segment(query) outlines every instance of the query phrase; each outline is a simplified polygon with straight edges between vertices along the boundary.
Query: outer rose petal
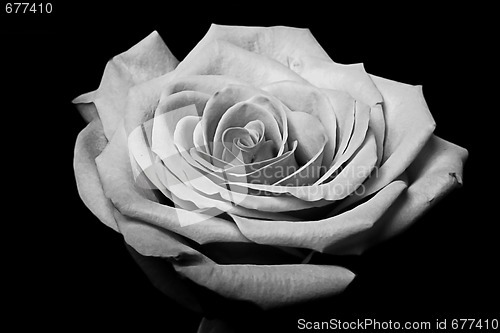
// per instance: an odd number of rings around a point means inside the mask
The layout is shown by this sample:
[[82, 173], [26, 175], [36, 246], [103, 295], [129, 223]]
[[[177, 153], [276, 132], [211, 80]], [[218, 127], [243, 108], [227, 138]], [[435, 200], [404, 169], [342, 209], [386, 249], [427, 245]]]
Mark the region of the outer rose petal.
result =
[[181, 77], [187, 75], [224, 75], [232, 77], [257, 87], [281, 80], [291, 80], [301, 82], [306, 82], [303, 78], [284, 65], [272, 59], [246, 50], [233, 45], [224, 41], [216, 40], [197, 52], [191, 52], [178, 66], [175, 71], [176, 77]]
[[[74, 99], [72, 103], [89, 103], [93, 102], [96, 105], [98, 114], [102, 121], [105, 134], [109, 140], [122, 119], [127, 99], [128, 90], [133, 86], [164, 74], [174, 69], [178, 62], [162, 40], [158, 33], [155, 31], [140, 42], [128, 50], [116, 56], [107, 63], [99, 88], [95, 91], [80, 96]], [[82, 114], [88, 114], [86, 110]]]
[[74, 154], [74, 167], [75, 175], [78, 191], [83, 201], [93, 214], [97, 216], [104, 224], [112, 228], [116, 231], [118, 230], [116, 222], [113, 216], [113, 206], [109, 199], [104, 194], [95, 162], [95, 159], [101, 152], [107, 144], [100, 119], [96, 118], [78, 135], [76, 142]]
[[314, 265], [305, 264], [293, 265], [221, 265], [206, 262], [199, 265], [174, 265], [177, 271], [191, 280], [210, 289], [227, 298], [239, 300], [250, 301], [265, 309], [297, 303], [330, 296], [342, 292], [353, 279], [355, 275], [350, 271], [340, 266]]
[[299, 65], [292, 68], [300, 75], [311, 83], [319, 88], [323, 88], [337, 90], [346, 92], [354, 98], [370, 106], [374, 106], [378, 103], [382, 102], [382, 97], [368, 74], [365, 70], [362, 64], [356, 64], [346, 65], [334, 63], [333, 61], [324, 61], [309, 57], [305, 57], [297, 61]]
[[409, 167], [407, 172], [411, 183], [405, 195], [401, 197], [386, 215], [384, 218], [383, 229], [380, 240], [388, 238], [404, 230], [434, 204], [438, 201], [454, 188], [462, 185], [463, 165], [468, 156], [468, 150], [433, 135], [422, 150], [413, 163]]
[[[89, 103], [84, 103], [78, 102], [76, 106], [81, 115], [84, 119], [86, 122], [90, 122], [94, 119], [99, 117], [99, 115], [96, 107], [94, 103], [88, 102]], [[86, 94], [85, 94], [78, 97], [77, 99], [73, 100], [73, 102], [78, 101], [78, 99], [83, 100], [87, 99], [91, 100], [95, 94], [95, 92], [91, 92]]]
[[463, 165], [468, 155], [467, 150], [433, 135], [405, 173], [409, 180], [409, 188], [398, 199], [374, 227], [370, 233], [366, 233], [352, 242], [347, 242], [339, 248], [339, 253], [359, 254], [369, 247], [401, 232], [412, 224], [433, 205], [454, 188], [462, 184]]
[[257, 27], [227, 26], [212, 24], [209, 30], [192, 52], [215, 40], [223, 40], [246, 50], [257, 53], [276, 60], [288, 66], [291, 60], [305, 56], [312, 56], [324, 60], [330, 60], [329, 56], [317, 42], [314, 37], [308, 29], [295, 28], [282, 26], [268, 27]]

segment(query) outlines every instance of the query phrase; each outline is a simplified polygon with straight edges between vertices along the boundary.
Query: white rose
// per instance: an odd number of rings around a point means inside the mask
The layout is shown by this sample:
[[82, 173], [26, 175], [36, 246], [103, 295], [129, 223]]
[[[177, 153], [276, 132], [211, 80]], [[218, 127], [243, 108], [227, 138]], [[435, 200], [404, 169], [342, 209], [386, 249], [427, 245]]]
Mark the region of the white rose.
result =
[[[361, 64], [343, 65], [333, 62], [307, 29], [283, 27], [261, 28], [212, 25], [207, 34], [182, 62], [178, 62], [156, 32], [108, 62], [99, 88], [73, 100], [89, 123], [77, 139], [74, 164], [79, 193], [90, 210], [104, 223], [122, 234], [126, 242], [142, 255], [169, 258], [179, 274], [226, 297], [253, 302], [264, 309], [328, 296], [342, 291], [354, 279], [354, 274], [344, 267], [307, 264], [307, 255], [312, 251], [333, 254], [360, 253], [368, 247], [402, 231], [453, 188], [462, 183], [462, 167], [468, 151], [433, 135], [435, 124], [425, 102], [421, 88], [367, 74]], [[219, 262], [205, 252], [206, 246], [217, 243], [230, 254], [234, 245], [262, 245], [262, 251], [254, 252], [242, 262]], [[282, 264], [280, 256], [292, 258], [293, 263]]]

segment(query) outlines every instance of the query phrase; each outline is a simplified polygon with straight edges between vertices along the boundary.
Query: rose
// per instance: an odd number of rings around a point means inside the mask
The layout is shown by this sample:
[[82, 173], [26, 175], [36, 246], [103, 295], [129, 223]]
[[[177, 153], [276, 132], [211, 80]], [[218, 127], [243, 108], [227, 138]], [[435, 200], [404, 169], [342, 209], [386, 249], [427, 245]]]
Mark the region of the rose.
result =
[[[421, 88], [392, 81], [367, 74], [361, 65], [341, 65], [334, 63], [316, 42], [308, 30], [281, 27], [269, 28], [226, 27], [213, 25], [205, 37], [182, 62], [178, 63], [156, 32], [132, 48], [108, 61], [99, 89], [74, 100], [88, 124], [76, 140], [74, 168], [79, 192], [87, 207], [103, 222], [123, 235], [127, 244], [146, 257], [168, 258], [176, 273], [225, 297], [252, 302], [265, 309], [335, 294], [343, 290], [353, 279], [354, 274], [344, 267], [308, 264], [311, 251], [332, 254], [359, 253], [370, 246], [402, 231], [440, 198], [461, 183], [462, 165], [467, 156], [467, 151], [433, 135], [435, 124], [422, 96]], [[175, 283], [175, 289], [183, 293], [189, 292]], [[171, 272], [162, 276], [170, 284]]]
[[[262, 28], [212, 26], [207, 34], [182, 62], [178, 62], [156, 32], [108, 62], [99, 88], [74, 100], [85, 119], [91, 123], [77, 137], [74, 166], [79, 193], [87, 206], [101, 221], [122, 234], [127, 243], [143, 256], [168, 258], [178, 274], [225, 297], [253, 302], [264, 309], [337, 294], [352, 281], [354, 274], [341, 266], [307, 264], [311, 251], [333, 254], [360, 253], [370, 246], [404, 230], [432, 205], [462, 182], [462, 167], [468, 151], [433, 135], [435, 124], [423, 97], [421, 88], [366, 74], [362, 65], [342, 65], [334, 63], [307, 30], [284, 27]], [[245, 257], [234, 256], [240, 249], [247, 250]]]

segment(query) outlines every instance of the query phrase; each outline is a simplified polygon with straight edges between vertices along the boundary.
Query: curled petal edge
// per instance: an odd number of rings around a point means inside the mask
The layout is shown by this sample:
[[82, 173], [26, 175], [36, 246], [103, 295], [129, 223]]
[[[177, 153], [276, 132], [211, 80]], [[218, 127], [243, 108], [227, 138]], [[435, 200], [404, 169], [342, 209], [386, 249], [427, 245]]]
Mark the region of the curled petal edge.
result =
[[408, 189], [398, 198], [387, 212], [378, 221], [371, 232], [363, 234], [353, 242], [346, 242], [337, 252], [344, 254], [359, 254], [368, 248], [401, 233], [413, 224], [436, 203], [454, 189], [462, 185], [463, 173], [463, 166], [468, 156], [468, 151], [433, 134], [420, 153], [404, 174], [409, 180]]
[[106, 225], [118, 232], [118, 227], [113, 215], [113, 206], [110, 200], [105, 196], [95, 162], [95, 158], [102, 152], [108, 142], [105, 136], [101, 122], [98, 118], [94, 118], [78, 135], [75, 146], [73, 163], [74, 165], [75, 176], [78, 192], [82, 200], [92, 213], [96, 216]]
[[97, 90], [79, 96], [73, 100], [73, 103], [83, 105], [94, 102], [96, 110], [86, 108], [85, 110], [79, 107], [85, 119], [88, 120], [90, 114], [93, 118], [97, 112], [102, 122], [106, 137], [110, 139], [124, 115], [125, 104], [127, 95], [130, 88], [140, 83], [145, 82], [153, 78], [158, 77], [171, 71], [177, 66], [178, 61], [172, 54], [157, 32], [153, 31], [152, 33], [126, 51], [114, 57], [107, 63], [99, 86]]

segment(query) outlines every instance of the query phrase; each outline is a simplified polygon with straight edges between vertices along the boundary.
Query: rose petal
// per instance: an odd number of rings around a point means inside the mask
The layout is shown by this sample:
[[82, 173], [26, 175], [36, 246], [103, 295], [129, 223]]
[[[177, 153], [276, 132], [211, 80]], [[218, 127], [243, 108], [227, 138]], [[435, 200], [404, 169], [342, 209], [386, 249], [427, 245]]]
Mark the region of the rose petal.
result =
[[109, 140], [120, 121], [123, 117], [129, 89], [133, 86], [172, 71], [178, 63], [177, 59], [173, 56], [168, 48], [162, 40], [158, 33], [155, 31], [140, 42], [128, 50], [116, 56], [107, 63], [99, 88], [92, 94], [84, 94], [74, 99], [72, 103], [94, 103], [101, 119], [106, 136]]
[[378, 240], [389, 238], [402, 231], [410, 225], [427, 210], [454, 188], [462, 184], [463, 165], [468, 156], [468, 150], [433, 135], [413, 162], [408, 169], [408, 175], [410, 180], [410, 184], [404, 196], [402, 196], [384, 217], [383, 230]]
[[124, 237], [125, 242], [133, 247], [139, 253], [146, 256], [166, 258], [176, 260], [186, 260], [197, 261], [206, 259], [197, 251], [192, 248], [187, 241], [180, 236], [168, 230], [157, 227], [131, 217], [125, 216], [118, 211], [115, 211], [114, 214], [118, 224], [120, 232]]
[[317, 221], [305, 221], [301, 222], [281, 221], [268, 221], [232, 216], [242, 233], [249, 239], [254, 242], [262, 244], [305, 248], [327, 253], [329, 248], [334, 247], [336, 243], [370, 228], [388, 209], [406, 187], [405, 183], [401, 181], [395, 181], [383, 189], [368, 201], [342, 214]]
[[130, 133], [128, 137], [128, 147], [132, 172], [136, 184], [142, 188], [147, 189], [159, 189], [167, 198], [172, 199], [172, 197], [169, 189], [165, 187], [157, 176], [157, 169], [162, 166], [161, 163], [161, 159], [151, 151], [152, 138], [151, 137], [153, 122], [151, 121], [147, 121]]
[[263, 27], [226, 26], [222, 25], [212, 24], [209, 30], [193, 51], [200, 49], [205, 45], [215, 40], [223, 40], [251, 52], [257, 53], [276, 60], [288, 67], [295, 67], [294, 59], [300, 59], [302, 56], [307, 55], [326, 60], [330, 59], [328, 55], [318, 43], [311, 33], [309, 29], [281, 26]]
[[385, 123], [384, 112], [381, 104], [377, 104], [371, 107], [370, 116], [369, 126], [373, 131], [375, 135], [376, 142], [377, 148], [377, 166], [379, 166], [382, 161], [384, 149], [383, 148], [385, 136]]
[[196, 115], [201, 116], [207, 102], [211, 96], [206, 93], [195, 91], [184, 90], [184, 91], [177, 92], [172, 94], [162, 94], [160, 101], [155, 112], [159, 115], [163, 114], [163, 113], [177, 110], [189, 105], [195, 105], [197, 113]]
[[197, 151], [200, 151], [204, 153], [207, 153], [207, 151], [205, 143], [206, 141], [203, 135], [203, 133], [202, 122], [200, 121], [195, 128], [193, 132], [193, 142], [195, 147]]
[[166, 75], [157, 78], [137, 85], [131, 88], [127, 97], [127, 99], [125, 111], [124, 124], [127, 135], [139, 127], [144, 123], [151, 120], [157, 107], [164, 88], [171, 79], [171, 72]]
[[115, 230], [118, 230], [116, 222], [113, 215], [113, 206], [109, 199], [104, 194], [95, 162], [95, 158], [99, 155], [106, 145], [107, 141], [101, 123], [99, 119], [94, 119], [79, 134], [76, 141], [74, 153], [74, 162], [73, 162], [78, 192], [82, 200], [92, 213], [96, 216], [106, 225]]
[[91, 122], [94, 118], [99, 118], [99, 114], [98, 113], [97, 108], [93, 102], [86, 103], [80, 102], [77, 101], [93, 101], [95, 98], [95, 91], [93, 91], [82, 95], [78, 97], [78, 99], [73, 100], [73, 103], [75, 103], [77, 109], [86, 122]]
[[214, 41], [195, 49], [187, 55], [185, 59], [178, 65], [175, 72], [177, 77], [188, 75], [225, 75], [235, 78], [253, 86], [257, 87], [281, 80], [289, 80], [305, 82], [303, 78], [284, 65], [272, 59], [246, 50], [221, 40], [214, 40]]
[[346, 65], [334, 63], [333, 61], [323, 60], [308, 56], [298, 60], [300, 66], [295, 67], [298, 73], [310, 83], [319, 88], [323, 88], [342, 91], [346, 92], [355, 99], [364, 103], [369, 106], [373, 106], [383, 101], [382, 95], [378, 90], [372, 79], [365, 70], [362, 64], [354, 64]]
[[[308, 186], [314, 183], [319, 176], [322, 170], [321, 166], [323, 157], [324, 149], [324, 144], [317, 153], [305, 164], [299, 168], [293, 168], [289, 175], [285, 177], [280, 179], [271, 185], [275, 185], [291, 187], [297, 187]], [[286, 167], [287, 173], [290, 168]]]
[[268, 141], [262, 141], [257, 144], [252, 150], [247, 153], [252, 154], [253, 154], [253, 158], [249, 160], [251, 161], [249, 162], [257, 162], [266, 161], [270, 159], [275, 155], [277, 150], [276, 147], [275, 143], [270, 140], [266, 140]]
[[182, 91], [195, 91], [204, 93], [212, 96], [218, 91], [229, 85], [244, 85], [245, 83], [233, 77], [222, 75], [181, 75], [177, 71], [173, 71], [171, 79], [166, 89], [164, 90], [165, 96]]
[[[387, 163], [388, 159], [397, 159], [398, 155], [402, 153], [400, 149], [409, 139], [413, 137], [413, 141], [426, 142], [430, 137], [435, 127], [435, 123], [426, 103], [422, 90], [422, 86], [414, 86], [382, 78], [374, 76], [371, 76], [384, 97], [384, 102], [383, 106], [386, 125], [387, 130], [384, 151], [383, 164]], [[417, 136], [420, 131], [424, 131], [423, 135]]]
[[186, 116], [181, 119], [177, 124], [175, 128], [173, 138], [174, 144], [180, 152], [188, 152], [194, 147], [193, 134], [195, 127], [201, 122], [201, 117], [190, 115], [192, 116]]
[[[191, 148], [190, 153], [191, 157], [202, 167], [204, 168], [203, 171], [208, 172], [223, 172], [231, 167], [235, 167], [232, 163], [224, 161], [224, 160], [216, 158], [209, 154], [203, 151], [199, 151], [196, 146], [196, 148]], [[241, 168], [237, 164], [236, 168]]]
[[265, 132], [264, 133], [265, 128], [263, 123], [259, 120], [255, 120], [248, 123], [244, 128], [248, 130], [249, 138], [249, 143], [244, 146], [250, 148], [257, 144], [257, 143], [261, 141], [264, 136]]
[[339, 266], [313, 265], [308, 264], [302, 265], [221, 265], [213, 263], [203, 263], [199, 265], [175, 265], [176, 271], [198, 284], [208, 288], [227, 298], [252, 302], [264, 309], [268, 309], [331, 296], [342, 292], [355, 276], [352, 272]]
[[197, 111], [194, 105], [188, 105], [178, 109], [162, 113], [157, 113], [162, 110], [158, 108], [153, 121], [151, 150], [163, 160], [166, 161], [170, 160], [170, 161], [175, 168], [174, 162], [179, 154], [178, 150], [173, 143], [174, 139], [175, 131], [177, 125], [184, 117], [198, 117]]

